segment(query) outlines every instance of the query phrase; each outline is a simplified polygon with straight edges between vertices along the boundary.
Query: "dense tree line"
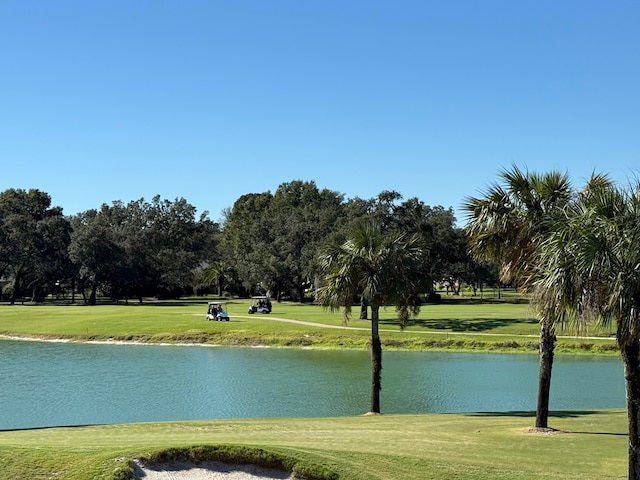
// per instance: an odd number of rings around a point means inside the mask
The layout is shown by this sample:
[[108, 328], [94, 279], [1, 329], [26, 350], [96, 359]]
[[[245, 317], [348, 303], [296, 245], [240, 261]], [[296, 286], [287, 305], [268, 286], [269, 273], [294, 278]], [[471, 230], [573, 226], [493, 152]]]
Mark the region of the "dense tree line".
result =
[[0, 193], [0, 276], [3, 298], [14, 302], [19, 298], [42, 302], [48, 295], [71, 294], [74, 302], [76, 294], [90, 305], [100, 296], [116, 301], [149, 297], [174, 298], [188, 294], [225, 291], [238, 295], [269, 293], [275, 298], [301, 301], [311, 298], [321, 276], [320, 251], [325, 243], [343, 241], [355, 225], [365, 219], [373, 220], [386, 232], [402, 232], [419, 235], [429, 260], [425, 278], [452, 286], [453, 292], [463, 283], [477, 284], [491, 280], [491, 272], [467, 255], [465, 231], [457, 226], [453, 211], [440, 206], [430, 207], [416, 198], [404, 200], [399, 192], [385, 191], [371, 199], [345, 199], [341, 193], [317, 187], [314, 182], [292, 181], [280, 185], [275, 192], [250, 193], [242, 196], [225, 212], [222, 224], [213, 223], [206, 212], [197, 216], [197, 209], [182, 198], [171, 201], [155, 197], [151, 200], [117, 201], [70, 216], [64, 215], [61, 207], [52, 206], [49, 194], [38, 190], [9, 189]]
[[216, 246], [219, 241], [219, 226], [208, 219], [205, 213], [196, 219], [196, 208], [183, 199], [168, 201], [156, 197], [150, 202], [139, 200], [125, 204], [118, 201], [68, 217], [63, 215], [61, 207], [51, 207], [51, 196], [38, 190], [10, 189], [0, 193], [0, 277], [5, 279], [3, 290], [13, 304], [20, 297], [27, 297], [34, 301], [42, 301], [46, 295], [57, 295], [65, 288], [81, 294], [87, 304], [94, 304], [99, 293], [114, 300], [136, 298], [140, 300], [146, 296], [176, 296], [189, 291], [196, 282], [194, 276], [203, 263], [216, 257]]
[[403, 202], [401, 194], [393, 191], [383, 191], [374, 199], [357, 198], [345, 200], [343, 194], [325, 189], [319, 190], [314, 182], [293, 181], [281, 184], [275, 193], [248, 194], [239, 198], [225, 214], [220, 247], [223, 261], [234, 268], [249, 291], [270, 292], [276, 299], [289, 298], [299, 301], [304, 300], [307, 290], [319, 286], [323, 276], [319, 257], [325, 244], [344, 242], [357, 225], [368, 219], [379, 225], [383, 233], [402, 232], [420, 237], [429, 268], [423, 272], [429, 284], [421, 293], [429, 293], [433, 281], [444, 282], [458, 286], [464, 283], [490, 281], [492, 274], [468, 255], [466, 231], [457, 226], [453, 211], [440, 206], [431, 207], [414, 197]]
[[196, 209], [182, 198], [172, 202], [155, 197], [150, 203], [142, 199], [127, 203], [115, 202], [111, 205], [104, 205], [98, 210], [89, 210], [71, 218], [72, 233], [68, 251], [72, 262], [78, 267], [77, 277], [81, 293], [88, 292], [88, 303], [94, 304], [99, 289], [114, 300], [133, 298], [141, 299], [146, 296], [167, 297], [177, 297], [192, 290], [197, 269], [215, 257], [219, 231], [218, 225], [210, 221], [205, 214], [196, 219]]

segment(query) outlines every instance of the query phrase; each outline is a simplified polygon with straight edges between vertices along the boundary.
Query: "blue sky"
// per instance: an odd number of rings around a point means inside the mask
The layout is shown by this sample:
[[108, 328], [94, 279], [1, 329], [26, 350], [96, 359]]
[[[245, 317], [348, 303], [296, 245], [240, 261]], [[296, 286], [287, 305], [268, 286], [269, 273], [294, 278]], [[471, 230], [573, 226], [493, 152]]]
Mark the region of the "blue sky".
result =
[[241, 194], [274, 191], [282, 182], [305, 180], [352, 197], [370, 198], [385, 190], [396, 190], [406, 198], [417, 197], [427, 204], [455, 208], [461, 221], [460, 205], [466, 195], [478, 195], [512, 164], [534, 171], [566, 170], [579, 186], [592, 171], [608, 173], [621, 182], [637, 177], [640, 164], [640, 3], [633, 1], [400, 0], [396, 1], [270, 0], [113, 0], [98, 2], [63, 0], [0, 0], [0, 191], [10, 188], [37, 188], [51, 194], [53, 203], [71, 214], [118, 200], [183, 197], [217, 221]]

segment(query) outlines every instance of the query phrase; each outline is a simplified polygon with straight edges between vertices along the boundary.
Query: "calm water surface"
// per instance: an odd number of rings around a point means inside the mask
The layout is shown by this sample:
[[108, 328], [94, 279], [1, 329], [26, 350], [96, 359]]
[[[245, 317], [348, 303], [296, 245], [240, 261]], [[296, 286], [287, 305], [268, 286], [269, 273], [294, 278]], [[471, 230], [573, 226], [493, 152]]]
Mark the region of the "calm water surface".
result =
[[[0, 429], [89, 424], [204, 419], [359, 415], [367, 411], [369, 404], [370, 369], [369, 352], [163, 346], [104, 345], [0, 341]], [[538, 355], [527, 355], [414, 352], [383, 352], [382, 412], [390, 413], [466, 412], [536, 410]], [[622, 364], [618, 357], [556, 357], [552, 382], [551, 410], [625, 407]]]

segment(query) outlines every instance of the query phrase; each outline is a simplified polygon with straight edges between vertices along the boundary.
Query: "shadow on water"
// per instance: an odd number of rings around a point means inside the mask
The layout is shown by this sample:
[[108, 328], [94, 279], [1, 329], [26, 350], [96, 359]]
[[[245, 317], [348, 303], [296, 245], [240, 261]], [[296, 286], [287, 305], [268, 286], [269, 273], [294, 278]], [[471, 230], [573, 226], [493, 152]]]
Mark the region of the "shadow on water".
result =
[[[453, 318], [446, 318], [442, 319], [417, 319], [411, 322], [410, 325], [420, 327], [431, 330], [444, 330], [458, 332], [481, 332], [518, 324], [531, 324], [535, 325], [539, 323], [537, 319], [507, 319], [485, 318], [459, 319]], [[397, 325], [397, 320], [381, 320], [379, 324], [390, 325]]]

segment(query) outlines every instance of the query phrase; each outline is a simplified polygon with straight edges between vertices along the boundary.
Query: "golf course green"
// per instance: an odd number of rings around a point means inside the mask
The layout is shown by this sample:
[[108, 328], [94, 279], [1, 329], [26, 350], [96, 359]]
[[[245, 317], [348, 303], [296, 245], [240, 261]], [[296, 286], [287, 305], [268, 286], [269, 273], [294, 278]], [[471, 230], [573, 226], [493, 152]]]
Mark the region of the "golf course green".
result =
[[[300, 478], [337, 479], [625, 479], [627, 468], [626, 412], [622, 410], [551, 412], [549, 431], [534, 431], [534, 412], [403, 415], [365, 415], [353, 417], [256, 419], [148, 423], [0, 431], [0, 470], [3, 478], [134, 479], [130, 462], [136, 458], [155, 462], [169, 459], [202, 460], [214, 459], [236, 463], [252, 463], [291, 470]], [[229, 322], [207, 322], [205, 300], [195, 299], [176, 302], [87, 306], [79, 305], [0, 305], [0, 335], [11, 338], [65, 339], [69, 341], [119, 341], [153, 343], [186, 343], [234, 346], [268, 346], [274, 348], [367, 348], [369, 322], [357, 319], [357, 310], [346, 325], [340, 313], [331, 313], [315, 305], [275, 303], [271, 315], [247, 314], [248, 300], [228, 300]], [[532, 352], [536, 350], [538, 325], [524, 303], [467, 303], [424, 305], [420, 314], [403, 332], [394, 324], [394, 308], [381, 310], [381, 335], [385, 349]], [[595, 329], [578, 338], [569, 330], [559, 331], [558, 352], [616, 355], [615, 343], [609, 332]]]

